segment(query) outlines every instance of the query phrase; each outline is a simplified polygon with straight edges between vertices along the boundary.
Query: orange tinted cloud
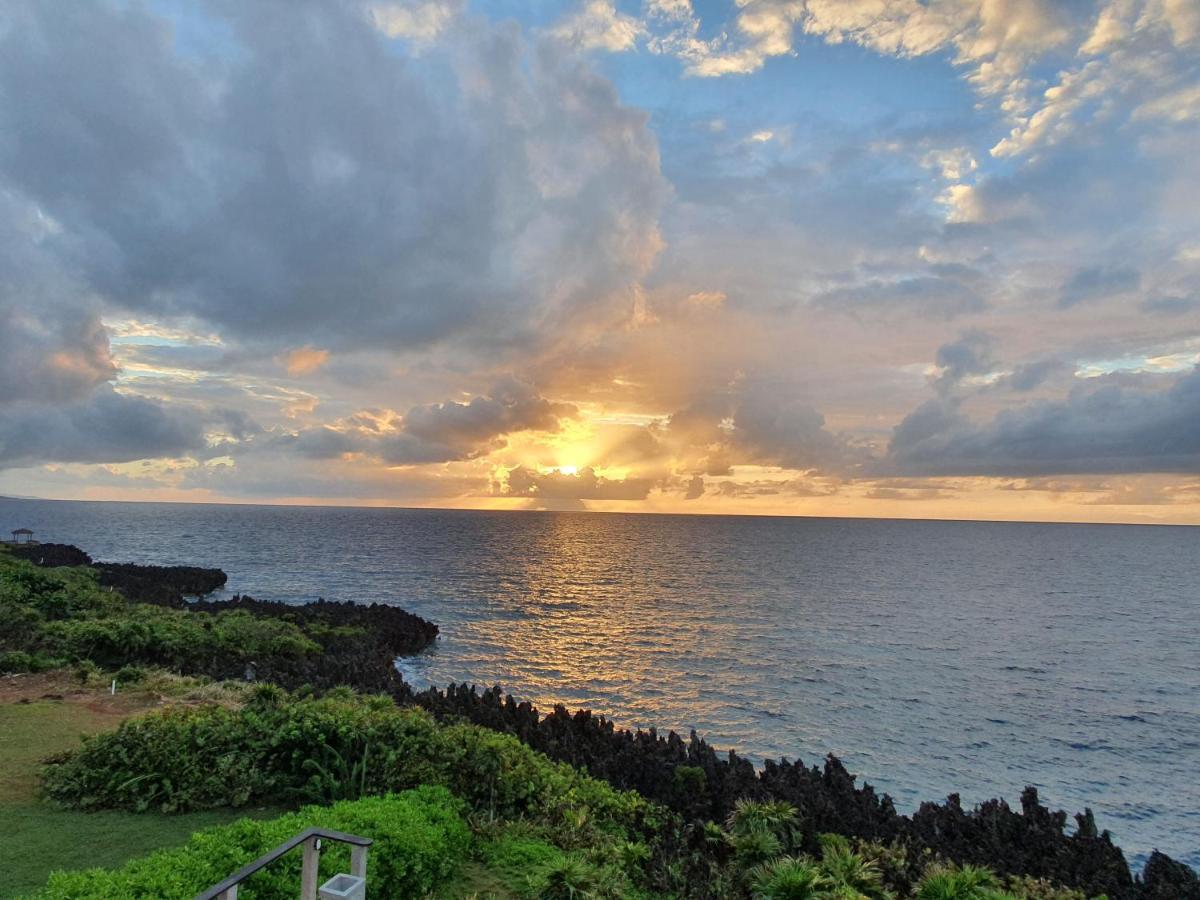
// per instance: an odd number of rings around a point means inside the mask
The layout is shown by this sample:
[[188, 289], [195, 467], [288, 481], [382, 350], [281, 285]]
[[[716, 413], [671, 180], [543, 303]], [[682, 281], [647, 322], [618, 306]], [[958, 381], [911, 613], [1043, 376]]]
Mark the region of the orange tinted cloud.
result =
[[328, 350], [316, 348], [310, 345], [306, 345], [289, 351], [285, 356], [283, 360], [288, 374], [293, 377], [307, 375], [317, 371], [328, 361], [330, 355]]

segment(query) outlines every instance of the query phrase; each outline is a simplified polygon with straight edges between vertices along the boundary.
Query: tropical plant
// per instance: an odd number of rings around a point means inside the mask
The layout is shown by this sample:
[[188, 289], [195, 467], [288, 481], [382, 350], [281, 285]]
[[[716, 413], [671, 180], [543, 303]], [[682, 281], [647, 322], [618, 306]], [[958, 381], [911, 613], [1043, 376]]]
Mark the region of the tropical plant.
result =
[[981, 867], [969, 865], [960, 866], [940, 865], [929, 869], [919, 883], [914, 896], [916, 900], [1016, 900], [1016, 896], [1001, 889], [999, 880], [991, 870]]
[[758, 866], [749, 873], [751, 893], [755, 900], [834, 900], [838, 887], [814, 862], [805, 857], [784, 856]]
[[738, 800], [726, 820], [727, 827], [731, 834], [736, 835], [746, 834], [754, 831], [765, 831], [774, 835], [784, 847], [790, 847], [798, 834], [801, 820], [795, 807], [783, 801], [758, 801], [743, 797]]
[[747, 870], [780, 856], [784, 847], [774, 834], [762, 828], [756, 828], [732, 835], [730, 841], [734, 850], [734, 856], [740, 867]]
[[558, 858], [544, 866], [530, 877], [532, 895], [539, 900], [595, 900], [613, 895], [615, 887], [611, 873], [589, 862], [581, 856], [572, 854]]
[[825, 875], [849, 897], [865, 900], [885, 900], [892, 895], [885, 887], [880, 867], [876, 862], [853, 851], [845, 837], [833, 835], [821, 835], [822, 855], [820, 866]]

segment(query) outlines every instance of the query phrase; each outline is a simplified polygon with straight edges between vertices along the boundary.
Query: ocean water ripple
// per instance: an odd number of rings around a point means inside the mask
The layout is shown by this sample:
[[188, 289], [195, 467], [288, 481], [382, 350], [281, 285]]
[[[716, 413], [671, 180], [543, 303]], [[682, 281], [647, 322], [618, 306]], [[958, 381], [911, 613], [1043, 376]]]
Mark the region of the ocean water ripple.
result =
[[430, 652], [401, 663], [406, 678], [419, 685], [465, 681], [498, 684], [542, 706], [587, 707], [627, 727], [694, 729], [714, 744], [760, 759], [780, 756], [814, 762], [833, 751], [855, 772], [894, 797], [901, 811], [956, 791], [969, 803], [1000, 795], [1015, 803], [1024, 785], [1036, 785], [1047, 803], [1075, 811], [1089, 805], [1137, 865], [1155, 847], [1196, 867], [1200, 860], [1200, 528], [439, 511], [0, 501], [0, 524], [31, 527], [45, 538], [80, 544], [101, 559], [218, 566], [229, 572], [229, 591], [294, 602], [323, 598], [399, 604], [440, 624], [442, 638]]

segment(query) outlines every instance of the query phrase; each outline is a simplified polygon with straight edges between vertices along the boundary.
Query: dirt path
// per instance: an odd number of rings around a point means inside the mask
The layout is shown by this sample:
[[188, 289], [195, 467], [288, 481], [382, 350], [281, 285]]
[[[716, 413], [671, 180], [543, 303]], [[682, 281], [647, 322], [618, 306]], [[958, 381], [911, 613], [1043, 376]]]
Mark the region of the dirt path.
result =
[[117, 721], [164, 703], [164, 699], [136, 689], [124, 691], [119, 684], [115, 696], [109, 687], [85, 686], [69, 672], [56, 670], [51, 672], [0, 676], [0, 706], [12, 704], [25, 704], [37, 701], [58, 702], [84, 706], [96, 716], [113, 718]]

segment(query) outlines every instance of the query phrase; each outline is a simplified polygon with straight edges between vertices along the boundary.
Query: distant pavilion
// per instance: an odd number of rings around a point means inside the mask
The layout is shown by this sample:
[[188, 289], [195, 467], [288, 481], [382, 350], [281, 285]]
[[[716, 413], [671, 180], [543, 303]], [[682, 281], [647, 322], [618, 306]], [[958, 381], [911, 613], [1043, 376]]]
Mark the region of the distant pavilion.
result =
[[13, 538], [12, 543], [16, 544], [21, 543], [33, 543], [34, 533], [31, 529], [25, 528], [19, 528], [11, 532]]

